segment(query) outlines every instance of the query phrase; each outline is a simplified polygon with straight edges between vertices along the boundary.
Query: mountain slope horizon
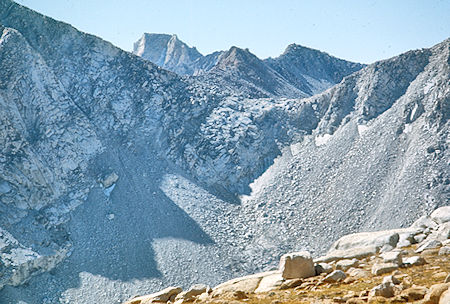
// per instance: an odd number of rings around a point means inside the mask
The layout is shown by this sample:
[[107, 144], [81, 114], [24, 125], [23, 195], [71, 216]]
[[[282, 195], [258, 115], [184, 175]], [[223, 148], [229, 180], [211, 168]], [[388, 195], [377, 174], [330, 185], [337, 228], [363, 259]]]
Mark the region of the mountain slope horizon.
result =
[[[216, 78], [216, 82], [223, 86], [221, 79], [226, 76], [226, 82], [234, 82], [236, 87], [242, 87], [253, 86], [256, 91], [251, 97], [282, 97], [295, 98], [306, 97], [322, 91], [341, 81], [346, 76], [362, 68], [363, 64], [355, 63], [336, 58], [320, 51], [294, 44], [289, 45], [283, 54], [276, 58], [260, 59], [248, 50], [233, 46], [228, 51], [217, 51], [204, 57], [194, 48], [189, 47], [174, 35], [144, 33], [142, 37], [134, 44], [133, 53], [164, 68], [181, 75], [201, 75], [208, 74], [207, 78]], [[246, 82], [243, 86], [242, 81]], [[176, 45], [173, 41], [177, 41]]]

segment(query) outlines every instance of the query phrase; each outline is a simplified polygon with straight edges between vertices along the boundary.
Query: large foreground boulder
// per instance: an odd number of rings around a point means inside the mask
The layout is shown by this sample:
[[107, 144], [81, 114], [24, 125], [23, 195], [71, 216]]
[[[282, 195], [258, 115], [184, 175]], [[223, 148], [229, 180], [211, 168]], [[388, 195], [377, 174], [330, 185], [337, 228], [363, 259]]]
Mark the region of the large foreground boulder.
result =
[[212, 293], [212, 297], [216, 297], [228, 293], [241, 292], [250, 293], [255, 291], [258, 287], [262, 279], [267, 276], [279, 273], [276, 271], [270, 271], [268, 272], [259, 273], [230, 280], [214, 287]]
[[310, 253], [305, 251], [295, 252], [286, 254], [281, 257], [279, 269], [283, 278], [285, 279], [304, 278], [315, 276], [315, 269], [313, 261]]

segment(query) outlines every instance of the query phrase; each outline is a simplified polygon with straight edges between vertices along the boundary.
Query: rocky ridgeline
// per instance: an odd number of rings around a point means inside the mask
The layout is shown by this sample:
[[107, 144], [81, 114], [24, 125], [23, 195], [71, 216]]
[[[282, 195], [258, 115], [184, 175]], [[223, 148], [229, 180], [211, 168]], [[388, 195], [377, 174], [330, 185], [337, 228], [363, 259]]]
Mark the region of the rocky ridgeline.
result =
[[133, 298], [124, 304], [142, 304], [160, 302], [180, 304], [192, 302], [199, 303], [228, 303], [242, 301], [249, 303], [363, 303], [395, 303], [410, 302], [426, 304], [450, 304], [450, 206], [437, 208], [430, 216], [422, 216], [408, 228], [350, 234], [343, 237], [334, 243], [326, 255], [315, 259], [306, 251], [289, 253], [282, 256], [277, 270], [260, 273], [232, 279], [213, 288], [200, 284], [194, 285], [184, 292], [180, 287], [169, 287], [153, 294]]

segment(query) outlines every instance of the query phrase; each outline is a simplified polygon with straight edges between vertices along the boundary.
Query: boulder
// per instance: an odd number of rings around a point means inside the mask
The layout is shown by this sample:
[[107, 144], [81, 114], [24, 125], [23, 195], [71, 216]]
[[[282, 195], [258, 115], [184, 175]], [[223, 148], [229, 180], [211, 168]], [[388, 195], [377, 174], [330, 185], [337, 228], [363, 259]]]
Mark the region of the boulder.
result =
[[323, 282], [330, 283], [332, 283], [344, 280], [347, 276], [343, 271], [339, 270], [335, 270], [326, 276], [323, 280]]
[[281, 274], [282, 273], [276, 273], [263, 277], [259, 284], [257, 288], [254, 292], [256, 293], [260, 293], [272, 291], [280, 288], [284, 280]]
[[333, 261], [337, 261], [345, 259], [354, 259], [352, 258], [361, 259], [370, 256], [374, 255], [378, 252], [380, 248], [373, 246], [369, 246], [365, 247], [360, 247], [343, 250], [335, 250], [331, 251], [326, 255], [318, 258], [314, 261], [318, 263], [325, 262], [327, 263]]
[[279, 269], [283, 278], [285, 279], [304, 278], [315, 276], [316, 272], [314, 266], [312, 258], [309, 252], [302, 251], [300, 252], [295, 252], [286, 254], [281, 257]]
[[424, 258], [419, 256], [414, 256], [407, 258], [403, 260], [403, 264], [407, 266], [420, 266], [426, 264], [426, 262]]
[[394, 296], [394, 284], [389, 282], [384, 282], [381, 284], [376, 286], [370, 290], [369, 294], [369, 298], [372, 298], [378, 296], [389, 298]]
[[236, 278], [223, 283], [214, 287], [211, 295], [214, 297], [227, 293], [232, 293], [238, 291], [249, 293], [254, 292], [257, 288], [263, 277], [265, 277], [279, 272], [275, 271], [271, 271], [269, 272], [259, 273], [247, 276]]
[[148, 295], [137, 297], [130, 300], [124, 303], [125, 304], [147, 304], [155, 302], [168, 302], [173, 296], [173, 298], [179, 294], [182, 290], [180, 287], [169, 287], [167, 288], [162, 290], [158, 292]]
[[424, 228], [418, 227], [409, 227], [411, 228], [407, 228], [392, 230], [399, 234], [399, 240], [396, 246], [398, 248], [407, 247], [411, 245], [416, 243], [415, 236], [420, 234], [424, 232]]
[[411, 302], [420, 300], [424, 298], [428, 290], [426, 287], [420, 286], [413, 286], [413, 287], [406, 289], [401, 292], [400, 297], [406, 300]]
[[282, 284], [280, 285], [279, 289], [282, 290], [294, 288], [301, 285], [304, 281], [303, 279], [291, 279], [287, 280], [284, 280]]
[[398, 265], [402, 265], [402, 256], [401, 252], [396, 251], [392, 251], [390, 252], [386, 252], [381, 254], [380, 256], [383, 260], [384, 263], [393, 263]]
[[399, 265], [394, 263], [377, 263], [373, 265], [371, 271], [373, 275], [379, 275], [389, 273], [399, 268]]
[[116, 183], [119, 178], [119, 176], [114, 172], [108, 175], [108, 176], [101, 180], [101, 182], [104, 188], [108, 188], [112, 186], [112, 185]]
[[450, 288], [450, 283], [444, 283], [440, 284], [436, 284], [431, 286], [428, 292], [425, 296], [422, 304], [438, 304], [440, 298], [442, 294], [443, 293]]
[[357, 233], [346, 235], [342, 237], [332, 245], [328, 253], [329, 254], [336, 250], [345, 250], [357, 248], [371, 247], [375, 247], [379, 249], [386, 245], [391, 245], [389, 246], [395, 247], [399, 240], [399, 233], [395, 230], [386, 230], [388, 231], [366, 232]]
[[432, 212], [432, 213], [430, 216], [430, 218], [439, 224], [450, 222], [450, 206], [443, 206], [445, 207], [441, 207]]
[[336, 263], [336, 269], [339, 270], [346, 271], [352, 267], [356, 267], [359, 265], [359, 261], [356, 259], [350, 259], [352, 260], [344, 259], [346, 260], [341, 260]]
[[370, 274], [367, 270], [359, 268], [350, 268], [347, 273], [351, 276], [357, 278], [364, 278], [369, 276]]

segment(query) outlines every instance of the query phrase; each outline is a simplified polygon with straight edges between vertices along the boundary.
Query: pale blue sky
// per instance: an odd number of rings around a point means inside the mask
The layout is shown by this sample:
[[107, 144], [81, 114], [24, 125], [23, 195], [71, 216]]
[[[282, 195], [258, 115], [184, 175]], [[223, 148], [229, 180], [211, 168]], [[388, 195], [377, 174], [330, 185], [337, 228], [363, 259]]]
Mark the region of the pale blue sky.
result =
[[133, 43], [145, 32], [177, 34], [179, 38], [191, 46], [196, 46], [201, 53], [206, 54], [216, 50], [224, 50], [234, 45], [239, 47], [246, 48], [261, 58], [274, 57], [282, 53], [288, 44], [295, 43], [318, 49], [344, 59], [366, 63], [388, 58], [411, 49], [429, 47], [450, 37], [450, 0], [387, 0], [383, 1], [343, 0], [296, 1], [292, 0], [200, 0], [196, 1], [180, 0], [129, 0], [125, 1], [113, 0], [19, 0], [18, 2], [48, 16], [67, 22], [81, 30], [98, 36], [126, 50], [131, 51]]

